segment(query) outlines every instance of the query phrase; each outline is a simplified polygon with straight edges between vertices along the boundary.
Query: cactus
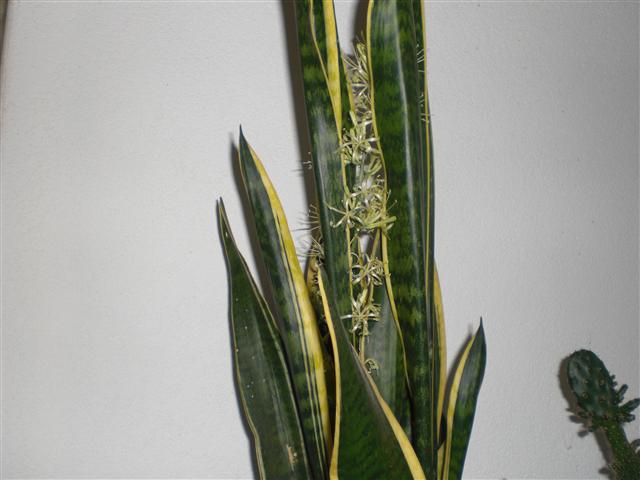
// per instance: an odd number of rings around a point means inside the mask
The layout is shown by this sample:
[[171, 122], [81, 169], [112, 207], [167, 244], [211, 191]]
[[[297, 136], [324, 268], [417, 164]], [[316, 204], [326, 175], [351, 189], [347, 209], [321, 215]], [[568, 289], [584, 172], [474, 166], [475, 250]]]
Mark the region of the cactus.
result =
[[611, 447], [614, 458], [611, 468], [619, 480], [640, 480], [640, 452], [635, 450], [640, 444], [640, 439], [629, 443], [623, 428], [624, 423], [633, 421], [635, 417], [632, 413], [640, 404], [640, 397], [623, 403], [623, 398], [627, 388], [627, 384], [616, 389], [617, 383], [604, 364], [596, 354], [588, 350], [580, 350], [575, 352], [569, 357], [567, 365], [567, 375], [570, 387], [575, 397], [579, 408], [577, 412], [578, 416], [586, 421], [591, 432], [600, 429], [605, 435]]

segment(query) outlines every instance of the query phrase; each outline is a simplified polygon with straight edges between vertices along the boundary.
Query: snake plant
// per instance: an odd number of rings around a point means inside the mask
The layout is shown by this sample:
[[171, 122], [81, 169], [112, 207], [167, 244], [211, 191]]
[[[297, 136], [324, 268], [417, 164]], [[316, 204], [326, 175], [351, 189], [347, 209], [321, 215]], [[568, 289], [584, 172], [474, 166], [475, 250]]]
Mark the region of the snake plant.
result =
[[624, 423], [633, 421], [635, 417], [632, 413], [640, 404], [640, 398], [635, 399], [622, 403], [627, 389], [627, 384], [616, 389], [617, 383], [600, 358], [590, 350], [580, 350], [573, 353], [568, 359], [566, 373], [570, 389], [575, 397], [578, 409], [577, 413], [588, 425], [589, 431], [601, 430], [609, 443], [614, 460], [610, 468], [618, 480], [640, 480], [640, 451], [636, 451], [640, 445], [640, 439], [629, 443], [623, 428]]
[[256, 226], [258, 244], [272, 297], [266, 302], [236, 246], [221, 200], [218, 209], [220, 230], [229, 272], [231, 321], [235, 351], [235, 374], [244, 412], [253, 437], [256, 460], [261, 479], [460, 479], [486, 362], [486, 347], [482, 323], [466, 344], [447, 385], [445, 334], [439, 280], [434, 257], [434, 204], [433, 149], [426, 76], [423, 3], [418, 0], [373, 0], [369, 2], [366, 32], [349, 57], [339, 46], [333, 2], [325, 0], [300, 0], [295, 3], [298, 40], [311, 151], [307, 164], [313, 172], [317, 201], [309, 211], [310, 247], [306, 253], [306, 272], [301, 266], [281, 203], [263, 165], [241, 130], [238, 148], [241, 175]]

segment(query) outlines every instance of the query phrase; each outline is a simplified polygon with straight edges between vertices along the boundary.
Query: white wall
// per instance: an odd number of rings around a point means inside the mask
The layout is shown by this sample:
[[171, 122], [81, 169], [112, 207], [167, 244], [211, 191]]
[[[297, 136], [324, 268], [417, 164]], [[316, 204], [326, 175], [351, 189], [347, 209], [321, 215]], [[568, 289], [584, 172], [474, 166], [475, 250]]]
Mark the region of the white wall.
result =
[[[155, 477], [251, 478], [250, 448], [233, 387], [227, 312], [226, 274], [214, 217], [215, 198], [223, 196], [241, 249], [251, 252], [233, 169], [232, 147], [239, 122], [267, 165], [293, 225], [299, 224], [305, 204], [293, 93], [300, 93], [298, 83], [292, 87], [282, 5], [275, 2], [15, 2], [10, 7], [3, 60], [2, 93], [2, 466], [4, 478]], [[469, 478], [603, 478], [598, 471], [604, 463], [593, 436], [578, 438], [579, 425], [570, 422], [558, 378], [560, 360], [579, 346], [595, 349], [635, 396], [639, 392], [638, 254], [638, 4], [585, 2], [436, 2], [428, 5], [430, 87], [434, 123], [437, 185], [437, 254], [443, 285], [451, 359], [481, 314], [487, 330], [489, 359], [465, 474]], [[357, 4], [341, 1], [337, 7], [343, 39], [351, 38]], [[638, 436], [638, 422], [628, 432]]]

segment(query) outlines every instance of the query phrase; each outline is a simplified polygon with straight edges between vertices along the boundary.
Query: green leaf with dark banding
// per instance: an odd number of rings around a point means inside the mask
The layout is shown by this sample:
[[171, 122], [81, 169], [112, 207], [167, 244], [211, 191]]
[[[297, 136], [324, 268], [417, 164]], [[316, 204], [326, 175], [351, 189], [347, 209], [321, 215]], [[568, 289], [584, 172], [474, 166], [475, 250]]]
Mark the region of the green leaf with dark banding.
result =
[[[403, 343], [400, 330], [393, 314], [387, 290], [387, 284], [383, 283], [374, 287], [373, 300], [374, 304], [380, 305], [380, 315], [378, 320], [374, 322], [369, 322], [369, 334], [366, 338], [366, 358], [373, 360], [369, 369], [378, 389], [409, 437], [411, 432], [410, 419], [410, 402], [408, 392]], [[377, 233], [374, 245], [374, 252], [379, 250], [381, 232]]]
[[478, 397], [484, 374], [486, 362], [486, 344], [482, 320], [476, 333], [469, 341], [462, 355], [452, 382], [447, 411], [447, 430], [444, 457], [443, 480], [461, 480], [463, 469], [473, 423]]
[[[443, 306], [440, 282], [437, 268], [435, 268], [434, 298], [435, 306], [436, 330], [436, 346], [438, 354], [438, 364], [439, 368], [438, 377], [439, 381], [437, 403], [437, 416], [438, 444], [441, 445], [442, 441], [441, 435], [442, 429], [444, 401], [446, 387], [447, 373], [446, 333], [444, 319], [444, 310]], [[441, 471], [442, 465], [439, 460], [438, 472]]]
[[274, 321], [248, 270], [246, 263], [238, 251], [232, 236], [222, 202], [218, 207], [218, 220], [228, 268], [230, 288], [230, 312], [233, 336], [236, 379], [245, 416], [253, 435], [257, 464], [261, 479], [287, 478], [305, 480], [312, 478], [304, 445], [291, 383]]
[[336, 312], [327, 293], [325, 284], [326, 280], [325, 273], [320, 269], [318, 284], [326, 321], [330, 331], [335, 365], [336, 383], [336, 415], [334, 433], [334, 447], [331, 462], [330, 479], [368, 480], [391, 479], [425, 479], [418, 459], [404, 431], [382, 397], [351, 344], [342, 323], [336, 319]]
[[[348, 253], [349, 237], [344, 224], [335, 228], [341, 217], [338, 211], [344, 208], [343, 204], [345, 193], [345, 177], [340, 150], [340, 138], [342, 130], [342, 111], [343, 99], [340, 70], [341, 64], [332, 3], [306, 0], [296, 2], [298, 43], [301, 60], [306, 110], [311, 146], [311, 159], [314, 173], [321, 235], [324, 254], [323, 263], [331, 283], [331, 294], [337, 303], [339, 314], [343, 316], [350, 313], [349, 257]], [[314, 34], [316, 30], [324, 32], [321, 36]]]
[[323, 350], [315, 314], [282, 206], [261, 162], [249, 145], [241, 132], [239, 147], [240, 168], [255, 219], [261, 256], [266, 267], [277, 306], [276, 318], [283, 339], [292, 379], [310, 464], [316, 479], [326, 479], [326, 467], [330, 451], [331, 431]]
[[[337, 132], [340, 138], [343, 131], [352, 123], [349, 114], [353, 107], [351, 100], [352, 91], [346, 77], [346, 70], [337, 32], [337, 25], [333, 0], [307, 0], [312, 8], [313, 29], [312, 35], [318, 50], [320, 59], [327, 78], [327, 85], [332, 103], [337, 126]], [[347, 177], [351, 174], [349, 166], [345, 166], [345, 173]]]
[[385, 285], [381, 285], [374, 291], [374, 302], [381, 307], [379, 320], [375, 322], [370, 322], [366, 348], [367, 357], [376, 362], [370, 366], [371, 375], [381, 394], [408, 435], [411, 431], [410, 405], [404, 361], [402, 343], [396, 323], [393, 317]]
[[423, 181], [426, 187], [425, 228], [425, 235], [427, 242], [427, 269], [426, 286], [429, 303], [429, 310], [434, 323], [432, 334], [433, 338], [433, 366], [434, 378], [432, 382], [436, 389], [435, 395], [438, 400], [437, 414], [435, 418], [436, 424], [436, 434], [440, 432], [442, 401], [445, 393], [446, 379], [446, 351], [443, 313], [438, 276], [434, 256], [435, 243], [434, 230], [435, 192], [432, 126], [428, 93], [426, 45], [425, 30], [425, 3], [421, 0], [413, 0], [413, 12], [416, 37], [420, 103], [420, 116], [422, 121], [421, 140], [423, 161], [421, 163]]
[[324, 9], [323, 0], [302, 0], [304, 1], [308, 1], [311, 11], [311, 19], [313, 20], [311, 24], [313, 37], [318, 49], [320, 57], [325, 65], [327, 64], [327, 35], [324, 16]]
[[[348, 118], [349, 107], [348, 103], [349, 95], [343, 69], [343, 65], [337, 32], [337, 26], [333, 0], [301, 0], [307, 2], [310, 9], [310, 22], [312, 38], [316, 46], [321, 66], [324, 72], [337, 126], [337, 132], [340, 137], [345, 126], [344, 120]], [[301, 4], [299, 8], [303, 8]]]
[[[435, 323], [433, 333], [433, 352], [441, 352], [433, 354], [433, 366], [434, 378], [433, 383], [436, 387], [436, 397], [438, 401], [436, 420], [436, 431], [439, 435], [441, 430], [440, 426], [443, 398], [445, 393], [446, 379], [446, 350], [443, 312], [438, 275], [435, 264], [434, 253], [435, 238], [434, 232], [435, 192], [432, 127], [427, 81], [427, 67], [425, 28], [425, 6], [423, 0], [413, 0], [413, 9], [418, 61], [418, 72], [420, 91], [420, 114], [422, 121], [421, 140], [423, 161], [421, 165], [423, 169], [422, 177], [427, 189], [426, 194], [427, 202], [425, 220], [425, 227], [427, 242], [427, 289], [429, 301], [429, 308]], [[438, 465], [439, 472], [443, 465]]]
[[374, 128], [380, 141], [380, 146], [384, 159], [392, 214], [397, 218], [389, 232], [383, 256], [387, 262], [391, 277], [393, 298], [404, 341], [412, 406], [412, 441], [428, 477], [434, 478], [437, 471], [437, 408], [439, 373], [433, 292], [433, 192], [429, 190], [431, 180], [424, 150], [424, 125], [421, 113], [421, 99], [423, 88], [418, 62], [418, 44], [413, 3], [409, 1], [371, 1], [369, 8], [367, 35], [372, 87], [371, 91], [374, 114]]

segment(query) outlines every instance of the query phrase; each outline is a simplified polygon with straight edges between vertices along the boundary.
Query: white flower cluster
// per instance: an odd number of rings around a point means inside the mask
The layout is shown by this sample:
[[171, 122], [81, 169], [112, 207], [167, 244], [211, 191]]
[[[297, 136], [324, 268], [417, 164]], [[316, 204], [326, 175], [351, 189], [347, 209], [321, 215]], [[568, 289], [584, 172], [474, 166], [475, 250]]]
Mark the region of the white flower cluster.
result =
[[341, 208], [331, 208], [340, 215], [332, 224], [336, 227], [343, 227], [349, 229], [350, 233], [351, 270], [350, 274], [352, 286], [351, 314], [345, 317], [351, 319], [352, 341], [369, 372], [379, 369], [377, 363], [365, 355], [366, 337], [370, 334], [368, 322], [380, 320], [380, 305], [374, 302], [374, 289], [384, 283], [385, 271], [383, 263], [379, 256], [379, 242], [375, 238], [385, 234], [395, 221], [395, 217], [389, 215], [387, 210], [388, 196], [386, 186], [383, 160], [373, 126], [373, 116], [370, 92], [370, 81], [366, 45], [360, 42], [355, 45], [355, 54], [345, 59], [347, 74], [352, 90], [353, 109], [350, 113], [351, 125], [342, 134], [341, 155], [348, 181], [345, 197]]

